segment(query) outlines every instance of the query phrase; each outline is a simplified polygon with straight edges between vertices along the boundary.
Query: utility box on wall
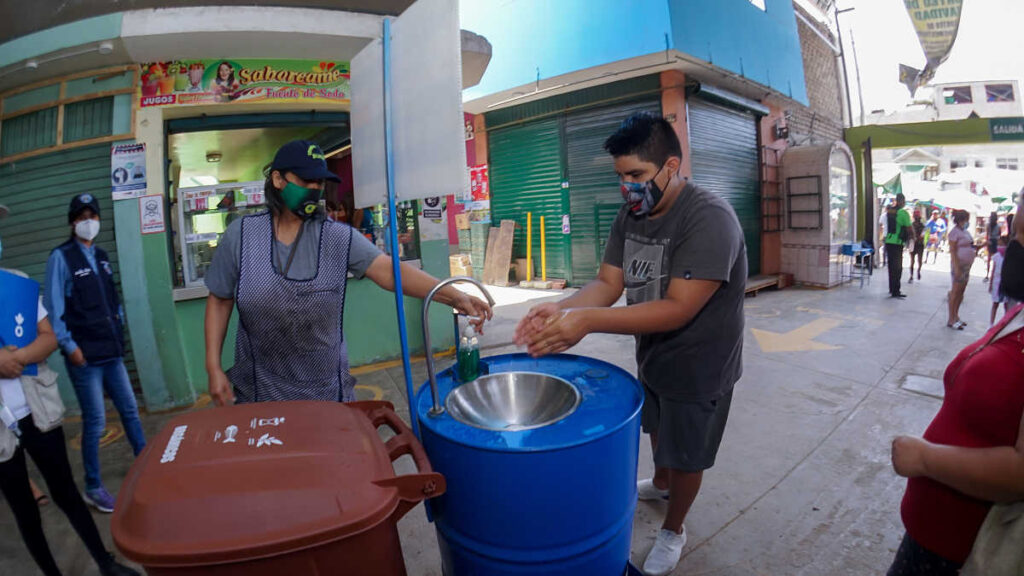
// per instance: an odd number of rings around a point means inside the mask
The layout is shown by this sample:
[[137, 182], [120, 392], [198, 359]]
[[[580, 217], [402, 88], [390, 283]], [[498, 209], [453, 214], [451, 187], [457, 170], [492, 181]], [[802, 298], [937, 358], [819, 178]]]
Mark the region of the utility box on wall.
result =
[[787, 149], [781, 160], [782, 189], [784, 220], [782, 243], [782, 272], [792, 274], [797, 283], [822, 287], [831, 287], [841, 283], [841, 246], [855, 241], [856, 191], [852, 167], [852, 153], [845, 143], [838, 141], [830, 145], [798, 147]]

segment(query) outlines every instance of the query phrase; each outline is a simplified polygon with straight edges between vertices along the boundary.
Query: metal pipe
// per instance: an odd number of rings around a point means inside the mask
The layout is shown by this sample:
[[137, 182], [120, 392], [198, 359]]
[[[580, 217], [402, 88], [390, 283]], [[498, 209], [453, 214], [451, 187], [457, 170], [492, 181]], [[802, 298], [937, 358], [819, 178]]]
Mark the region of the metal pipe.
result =
[[[420, 439], [419, 425], [413, 405], [414, 399], [410, 355], [406, 322], [397, 230], [397, 201], [394, 183], [394, 160], [392, 124], [391, 54], [390, 21], [387, 17], [383, 21], [383, 71], [384, 137], [386, 164], [386, 181], [388, 201], [389, 227], [389, 237], [394, 283], [394, 289], [404, 374], [410, 418], [415, 436]], [[430, 351], [428, 345], [426, 357], [430, 358]]]
[[[483, 284], [473, 278], [464, 276], [456, 276], [441, 281], [429, 292], [424, 301], [422, 315], [423, 332], [427, 372], [432, 395], [433, 407], [427, 414], [433, 418], [444, 413], [444, 409], [440, 402], [436, 379], [436, 375], [433, 358], [431, 351], [431, 340], [429, 322], [429, 307], [434, 297], [440, 290], [449, 285], [460, 282], [467, 282], [476, 286], [486, 298], [489, 304], [493, 307], [495, 302]], [[415, 412], [410, 412], [411, 419], [416, 421]], [[457, 315], [456, 318], [456, 342], [459, 337], [457, 327]], [[412, 410], [412, 398], [410, 394], [410, 410]]]
[[541, 263], [542, 267], [542, 282], [546, 282], [546, 254], [545, 231], [545, 219], [543, 215], [539, 218], [540, 236]]
[[849, 89], [848, 74], [845, 56], [845, 50], [842, 39], [841, 28], [839, 21], [839, 14], [854, 10], [851, 7], [840, 11], [837, 6], [834, 11], [837, 31], [837, 37], [840, 49], [839, 57], [841, 60], [843, 72], [843, 81], [846, 100], [847, 116], [847, 126], [853, 126], [852, 106]]

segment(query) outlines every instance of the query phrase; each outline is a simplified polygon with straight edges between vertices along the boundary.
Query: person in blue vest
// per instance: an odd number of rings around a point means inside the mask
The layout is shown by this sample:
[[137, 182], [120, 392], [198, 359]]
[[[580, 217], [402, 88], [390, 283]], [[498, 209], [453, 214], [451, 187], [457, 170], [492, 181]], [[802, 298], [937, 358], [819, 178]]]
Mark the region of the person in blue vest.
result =
[[[47, 576], [62, 575], [47, 542], [39, 509], [33, 497], [32, 484], [28, 476], [27, 459], [31, 458], [45, 480], [54, 500], [82, 541], [99, 568], [100, 576], [139, 576], [138, 572], [118, 562], [106, 548], [95, 523], [75, 484], [67, 453], [62, 421], [64, 409], [56, 383], [58, 375], [46, 365], [46, 359], [59, 346], [47, 316], [47, 312], [38, 296], [38, 285], [20, 271], [5, 269], [0, 260], [0, 309], [5, 308], [4, 315], [16, 312], [14, 319], [21, 326], [36, 326], [34, 334], [0, 326], [0, 423], [0, 491], [10, 507], [27, 550], [42, 573]], [[8, 208], [0, 204], [0, 221], [9, 214]], [[3, 306], [28, 300], [13, 310]], [[18, 559], [4, 556], [5, 564]]]
[[124, 362], [124, 314], [117, 291], [109, 258], [106, 252], [93, 243], [100, 230], [100, 209], [97, 199], [89, 193], [73, 196], [69, 206], [68, 221], [72, 230], [71, 238], [51, 252], [46, 269], [44, 300], [82, 412], [83, 427], [81, 447], [85, 472], [85, 500], [100, 512], [113, 512], [114, 499], [101, 482], [99, 459], [99, 442], [106, 425], [103, 393], [105, 389], [119, 413], [124, 430], [136, 456], [146, 446], [135, 397]]

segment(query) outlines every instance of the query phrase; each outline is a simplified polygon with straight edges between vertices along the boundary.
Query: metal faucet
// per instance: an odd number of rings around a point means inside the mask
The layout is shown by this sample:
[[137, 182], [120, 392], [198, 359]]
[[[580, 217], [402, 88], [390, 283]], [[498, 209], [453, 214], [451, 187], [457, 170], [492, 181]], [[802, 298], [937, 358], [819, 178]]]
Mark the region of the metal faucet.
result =
[[[444, 408], [440, 403], [431, 345], [430, 329], [428, 313], [430, 305], [436, 293], [448, 285], [466, 281], [476, 286], [486, 298], [489, 304], [493, 307], [495, 303], [494, 299], [480, 282], [471, 277], [463, 276], [456, 276], [441, 281], [431, 290], [424, 300], [422, 316], [426, 364], [432, 396], [433, 406], [428, 415], [435, 417], [444, 413]], [[453, 310], [456, 346], [458, 346], [459, 334], [458, 311]]]

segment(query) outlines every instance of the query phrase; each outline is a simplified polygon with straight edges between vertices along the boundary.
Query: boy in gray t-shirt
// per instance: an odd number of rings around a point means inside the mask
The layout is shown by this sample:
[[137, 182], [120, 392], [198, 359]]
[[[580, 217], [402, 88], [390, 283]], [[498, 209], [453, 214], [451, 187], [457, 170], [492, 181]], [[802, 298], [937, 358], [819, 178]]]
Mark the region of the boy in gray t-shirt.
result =
[[[687, 538], [683, 522], [700, 488], [703, 471], [713, 466], [728, 415], [733, 386], [742, 374], [743, 302], [747, 272], [747, 258], [742, 229], [732, 208], [723, 198], [687, 182], [677, 174], [682, 160], [680, 144], [669, 122], [642, 112], [627, 119], [605, 144], [622, 182], [622, 193], [626, 202], [613, 224], [597, 279], [564, 301], [536, 306], [518, 323], [515, 340], [535, 356], [562, 352], [591, 332], [635, 334], [638, 371], [645, 393], [642, 421], [644, 430], [650, 434], [656, 469], [655, 477], [637, 482], [640, 499], [669, 498], [669, 510], [643, 567], [645, 574], [668, 574], [676, 567]], [[628, 307], [610, 308], [626, 290]]]

